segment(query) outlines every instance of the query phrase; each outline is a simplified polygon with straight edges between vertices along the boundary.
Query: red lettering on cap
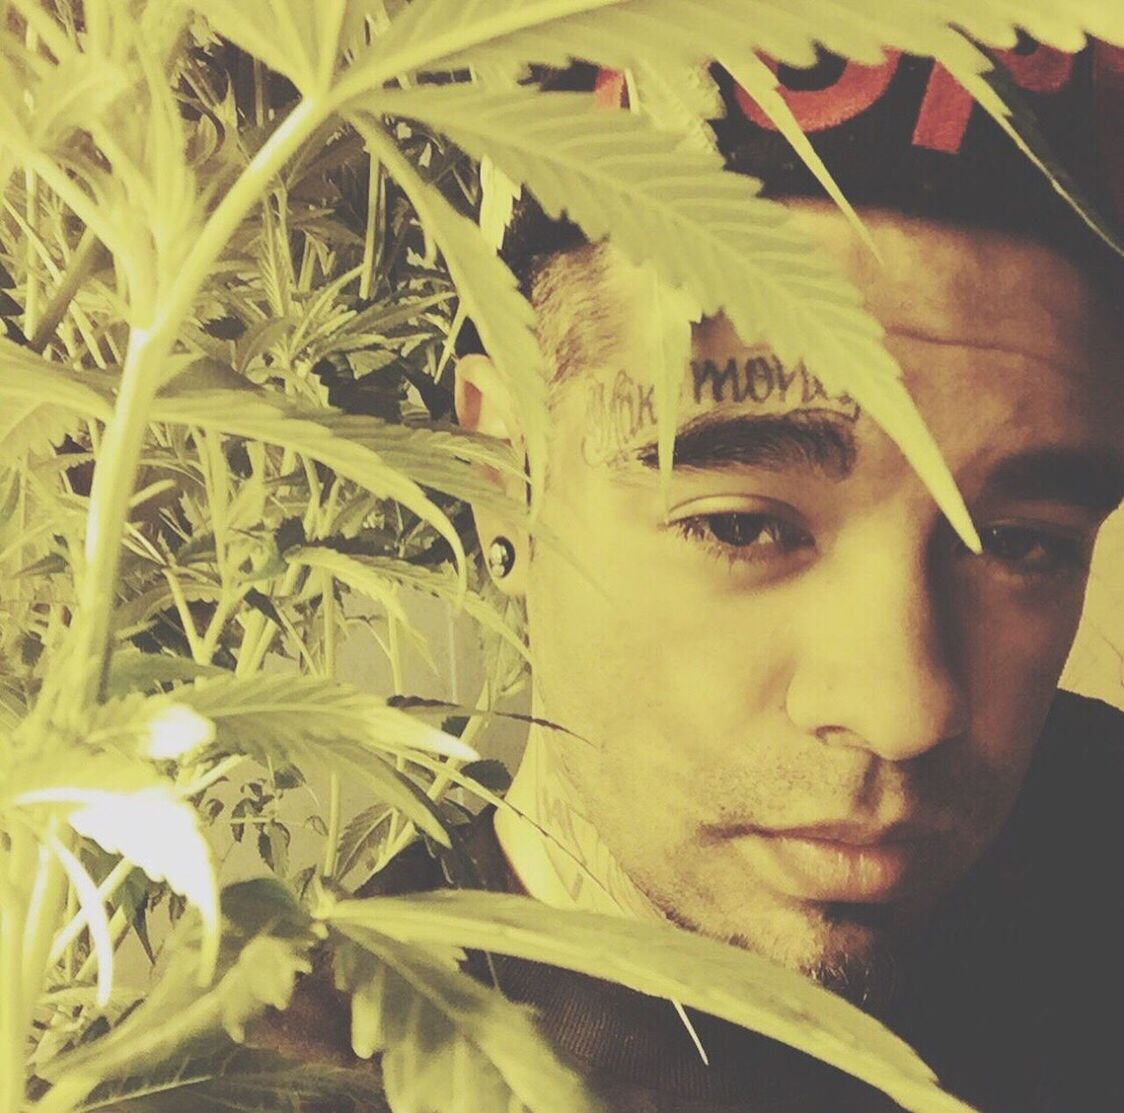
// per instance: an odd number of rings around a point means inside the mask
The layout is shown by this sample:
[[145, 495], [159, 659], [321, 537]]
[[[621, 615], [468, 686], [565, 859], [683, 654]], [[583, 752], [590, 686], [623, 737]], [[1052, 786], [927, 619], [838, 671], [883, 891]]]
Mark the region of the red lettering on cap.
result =
[[1028, 54], [1021, 54], [1014, 50], [996, 51], [996, 57], [1009, 72], [1015, 84], [1022, 90], [1037, 93], [1051, 93], [1059, 91], [1068, 83], [1074, 67], [1074, 55], [1063, 52], [1042, 44], [1037, 44], [1035, 49]]
[[[900, 52], [887, 49], [884, 62], [869, 67], [852, 61], [847, 63], [838, 81], [823, 90], [791, 90], [782, 85], [777, 90], [789, 106], [803, 131], [809, 134], [836, 126], [854, 117], [874, 104], [886, 91], [899, 63]], [[771, 121], [747, 92], [739, 85], [735, 91], [736, 101], [745, 115], [760, 127], [775, 130]], [[764, 62], [776, 73], [778, 63], [763, 57]]]
[[[822, 90], [795, 90], [782, 86], [778, 90], [806, 134], [841, 125], [876, 103], [887, 91], [901, 58], [900, 52], [886, 49], [884, 62], [871, 67], [848, 61], [838, 81]], [[942, 65], [933, 64], [920, 107], [912, 138], [914, 145], [949, 153], [958, 153], [975, 103], [970, 95]], [[1038, 43], [1032, 52], [1001, 51], [996, 54], [1018, 88], [1032, 93], [1054, 93], [1065, 87], [1072, 74], [1075, 56]], [[763, 129], [775, 130], [771, 120], [741, 86], [735, 88], [735, 100], [746, 117]], [[776, 61], [762, 58], [775, 73], [778, 68]]]
[[604, 109], [617, 109], [623, 107], [625, 102], [626, 86], [625, 74], [621, 71], [602, 69], [597, 74], [594, 87], [594, 99], [597, 106]]
[[912, 137], [913, 145], [954, 154], [959, 150], [974, 104], [973, 99], [942, 65], [933, 64]]
[[[934, 64], [920, 108], [913, 138], [914, 145], [954, 154], [959, 151], [974, 105], [973, 99], [942, 65]], [[997, 59], [1007, 70], [1016, 86], [1025, 91], [1037, 93], [1053, 93], [1063, 88], [1070, 79], [1074, 63], [1073, 56], [1039, 43], [1030, 54], [1020, 54], [1013, 50], [996, 52]]]

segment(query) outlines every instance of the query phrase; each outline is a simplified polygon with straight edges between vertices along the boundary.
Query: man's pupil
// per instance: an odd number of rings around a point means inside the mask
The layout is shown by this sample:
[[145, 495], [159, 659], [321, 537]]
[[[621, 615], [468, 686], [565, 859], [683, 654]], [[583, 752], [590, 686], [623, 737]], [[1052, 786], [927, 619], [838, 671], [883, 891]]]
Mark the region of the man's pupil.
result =
[[761, 515], [730, 513], [711, 516], [708, 519], [709, 528], [715, 539], [725, 544], [738, 547], [744, 547], [754, 543], [776, 543], [781, 540], [779, 523], [773, 522]]

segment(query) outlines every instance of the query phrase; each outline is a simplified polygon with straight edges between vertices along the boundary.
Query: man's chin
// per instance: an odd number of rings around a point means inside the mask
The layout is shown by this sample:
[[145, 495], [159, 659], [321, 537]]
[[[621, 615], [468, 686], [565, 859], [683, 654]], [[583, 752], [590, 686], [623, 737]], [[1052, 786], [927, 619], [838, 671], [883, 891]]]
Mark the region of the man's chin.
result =
[[759, 955], [800, 973], [875, 1016], [887, 1009], [894, 993], [896, 965], [891, 925], [892, 913], [885, 905], [834, 904], [790, 906], [754, 923], [749, 931], [723, 930], [716, 925], [701, 924], [678, 910], [663, 909], [671, 921], [686, 929], [720, 939], [736, 947]]

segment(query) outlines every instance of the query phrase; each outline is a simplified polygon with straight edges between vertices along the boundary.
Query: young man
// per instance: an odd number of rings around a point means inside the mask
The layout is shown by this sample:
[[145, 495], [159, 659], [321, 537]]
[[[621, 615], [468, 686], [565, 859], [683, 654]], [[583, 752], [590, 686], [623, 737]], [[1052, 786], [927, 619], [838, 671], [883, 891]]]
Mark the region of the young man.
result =
[[[1055, 690], [1079, 620], [1093, 539], [1123, 493], [1120, 272], [1005, 138], [953, 95], [930, 63], [890, 56], [881, 68], [825, 61], [788, 96], [874, 238], [878, 261], [832, 204], [816, 199], [809, 179], [745, 95], [728, 85], [729, 118], [717, 128], [732, 167], [755, 173], [862, 292], [965, 496], [985, 545], [981, 556], [965, 551], [898, 450], [859, 407], [714, 319], [697, 326], [682, 389], [669, 513], [659, 493], [653, 377], [643, 358], [653, 322], [634, 269], [607, 245], [582, 245], [569, 229], [532, 218], [515, 253], [537, 308], [552, 384], [554, 425], [541, 523], [563, 544], [534, 543], [513, 524], [478, 512], [481, 545], [503, 590], [525, 596], [535, 668], [533, 713], [570, 733], [534, 727], [509, 799], [552, 837], [504, 812], [476, 836], [476, 854], [498, 880], [552, 904], [662, 917], [797, 968], [878, 1015], [919, 1049], [950, 1089], [989, 1111], [1124, 1109], [1124, 1086], [1114, 1065], [1124, 923], [1116, 801], [1124, 783], [1122, 716]], [[500, 967], [502, 988], [539, 1008], [546, 1030], [623, 1111], [883, 1109], [876, 1094], [773, 1043], [693, 1015], [710, 1066], [705, 1066], [672, 1006], [576, 976], [511, 962]], [[1097, 60], [1025, 49], [1007, 61], [1040, 112], [1091, 191], [1107, 150], [1092, 114]], [[519, 442], [518, 422], [484, 354], [459, 363], [458, 412], [465, 427]]]
[[[656, 466], [656, 394], [644, 355], [655, 321], [630, 264], [528, 208], [505, 248], [535, 301], [551, 379], [554, 423], [541, 523], [561, 545], [521, 535], [517, 524], [477, 512], [482, 549], [500, 586], [525, 598], [535, 662], [534, 715], [567, 729], [534, 728], [509, 798], [533, 823], [485, 810], [445, 865], [457, 881], [528, 893], [549, 904], [666, 919], [770, 957], [853, 999], [914, 1044], [948, 1088], [989, 1113], [1114, 1113], [1124, 1107], [1124, 1079], [1116, 1064], [1124, 974], [1119, 799], [1124, 786], [1124, 715], [1055, 690], [1078, 624], [1093, 539], [1123, 491], [1120, 266], [1027, 162], [931, 63], [889, 55], [881, 67], [858, 67], [827, 58], [812, 71], [779, 74], [791, 105], [873, 236], [877, 260], [744, 95], [726, 80], [728, 116], [715, 128], [732, 168], [755, 173], [862, 292], [964, 494], [985, 546], [978, 557], [963, 548], [896, 447], [859, 407], [713, 318], [697, 327], [682, 384], [671, 498], [665, 513]], [[564, 971], [497, 957], [476, 972], [537, 1011], [544, 1031], [605, 1097], [612, 1113], [870, 1113], [894, 1105], [862, 1084], [775, 1042], [691, 1012], [706, 1063], [672, 1004]], [[1119, 132], [1104, 129], [1124, 69], [1117, 54], [1067, 56], [1028, 47], [1005, 59], [1072, 175], [1092, 197], [1123, 163]], [[313, 977], [261, 1038], [298, 1056], [348, 1059], [347, 1004]], [[460, 359], [456, 401], [463, 426], [519, 443], [518, 420], [484, 354]], [[418, 843], [369, 882], [368, 893], [445, 885], [442, 870]]]

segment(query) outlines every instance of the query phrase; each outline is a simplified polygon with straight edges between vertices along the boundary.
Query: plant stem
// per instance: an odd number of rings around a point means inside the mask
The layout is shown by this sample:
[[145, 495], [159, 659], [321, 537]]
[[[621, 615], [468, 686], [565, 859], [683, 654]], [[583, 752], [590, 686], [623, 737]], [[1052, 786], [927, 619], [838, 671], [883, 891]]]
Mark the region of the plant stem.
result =
[[[398, 623], [392, 614], [387, 614], [388, 630], [388, 645], [387, 654], [391, 669], [394, 695], [404, 695], [401, 659], [401, 653]], [[409, 835], [414, 826], [405, 820], [401, 812], [395, 811], [391, 818], [388, 836], [388, 845], [397, 843], [402, 835]], [[406, 766], [405, 759], [400, 755], [394, 760], [397, 770], [404, 773]], [[401, 529], [401, 518], [399, 519]]]
[[210, 273], [215, 262], [245, 217], [267, 192], [273, 179], [289, 159], [330, 112], [331, 107], [326, 99], [311, 98], [301, 101], [276, 129], [232, 186], [209, 219], [171, 286], [166, 302], [160, 309], [161, 317], [173, 320], [178, 325], [189, 313], [196, 293]]
[[208, 771], [186, 785], [178, 786], [181, 796], [188, 797], [196, 795], [223, 778], [236, 767], [248, 760], [248, 756], [241, 754], [234, 754], [224, 758]]
[[76, 614], [68, 654], [56, 659], [46, 680], [39, 707], [61, 725], [76, 726], [83, 711], [98, 698], [105, 669], [122, 537], [145, 433], [148, 408], [157, 388], [157, 373], [171, 341], [163, 335], [135, 327], [130, 336], [117, 407], [103, 439], [101, 454], [94, 471], [86, 538], [86, 565], [78, 588]]
[[202, 642], [200, 652], [201, 656], [200, 663], [207, 664], [211, 663], [217, 650], [222, 633], [230, 616], [249, 592], [252, 585], [247, 584], [235, 589], [224, 590], [210, 621]]
[[194, 661], [199, 664], [208, 664], [210, 660], [205, 658], [202, 642], [194, 623], [187, 600], [177, 576], [171, 567], [164, 567], [163, 572], [168, 584]]
[[367, 210], [362, 271], [360, 275], [359, 297], [365, 300], [370, 297], [375, 270], [378, 265], [378, 257], [381, 253], [381, 238], [379, 234], [382, 222], [384, 175], [381, 161], [372, 153], [369, 157], [369, 174]]
[[87, 227], [81, 238], [62, 282], [51, 297], [30, 337], [29, 346], [35, 352], [42, 353], [54, 335], [85, 278], [106, 258], [107, 254], [96, 234]]
[[117, 409], [104, 438], [91, 493], [86, 552], [87, 564], [78, 596], [77, 614], [69, 656], [59, 659], [45, 682], [40, 707], [64, 723], [76, 723], [84, 708], [97, 699], [106, 663], [121, 540], [151, 402], [160, 384], [160, 373], [182, 322], [189, 313], [197, 293], [242, 220], [269, 188], [272, 179], [326, 115], [329, 106], [322, 100], [303, 100], [291, 111], [232, 186], [205, 225], [164, 296], [158, 299], [157, 318], [148, 328], [135, 326], [130, 335]]
[[0, 902], [0, 1113], [20, 1113], [24, 1100], [25, 1075], [24, 1046], [25, 1028], [22, 1003], [22, 932], [25, 908], [16, 887], [4, 879], [3, 898]]
[[[27, 279], [26, 283], [24, 313], [24, 334], [31, 337], [37, 329], [39, 286], [35, 268], [35, 248], [34, 241], [38, 232], [38, 202], [39, 194], [38, 177], [32, 168], [25, 170], [25, 206], [26, 220], [33, 234], [28, 237], [25, 262]], [[25, 31], [25, 46], [30, 56], [38, 52], [39, 41], [37, 31], [29, 21]]]
[[[34, 238], [29, 236], [25, 263], [27, 276], [24, 312], [24, 334], [30, 336], [36, 332], [38, 319], [39, 286], [36, 269]], [[37, 229], [38, 191], [38, 177], [32, 169], [25, 172], [26, 197], [26, 220], [33, 231]]]
[[[127, 932], [130, 925], [129, 920], [123, 908], [118, 907], [114, 912], [110, 920], [110, 933], [114, 952]], [[91, 952], [85, 959], [76, 976], [76, 981], [80, 983], [91, 977], [97, 966], [98, 957], [96, 952]]]
[[[64, 969], [64, 978], [69, 982], [73, 981], [76, 964], [75, 944], [71, 941], [66, 948], [63, 961]], [[69, 920], [76, 916], [79, 906], [76, 892], [72, 886], [68, 886], [66, 909], [66, 915]]]
[[66, 876], [55, 856], [38, 843], [30, 830], [17, 821], [9, 830], [11, 849], [8, 857], [9, 881], [0, 910], [0, 958], [3, 980], [0, 984], [0, 1113], [16, 1113], [24, 1107], [26, 1070], [24, 1057], [34, 1009], [42, 989], [48, 966], [48, 954], [59, 912], [65, 905], [67, 890]]
[[[335, 616], [334, 577], [325, 571], [321, 575], [322, 599], [321, 609], [323, 622], [323, 674], [329, 678], [335, 678]], [[334, 876], [337, 864], [337, 857], [340, 832], [340, 782], [338, 773], [332, 771], [329, 782], [329, 811], [323, 874], [328, 877]]]
[[338, 849], [341, 820], [340, 812], [341, 808], [341, 794], [339, 774], [333, 771], [330, 775], [329, 788], [329, 809], [323, 875], [327, 877], [334, 877], [337, 868], [338, 858]]
[[[86, 912], [79, 910], [56, 937], [52, 946], [50, 961], [54, 963], [86, 927]], [[120, 886], [124, 883], [135, 867], [125, 859], [121, 859], [101, 883], [98, 888], [99, 900], [104, 903], [112, 899]]]

